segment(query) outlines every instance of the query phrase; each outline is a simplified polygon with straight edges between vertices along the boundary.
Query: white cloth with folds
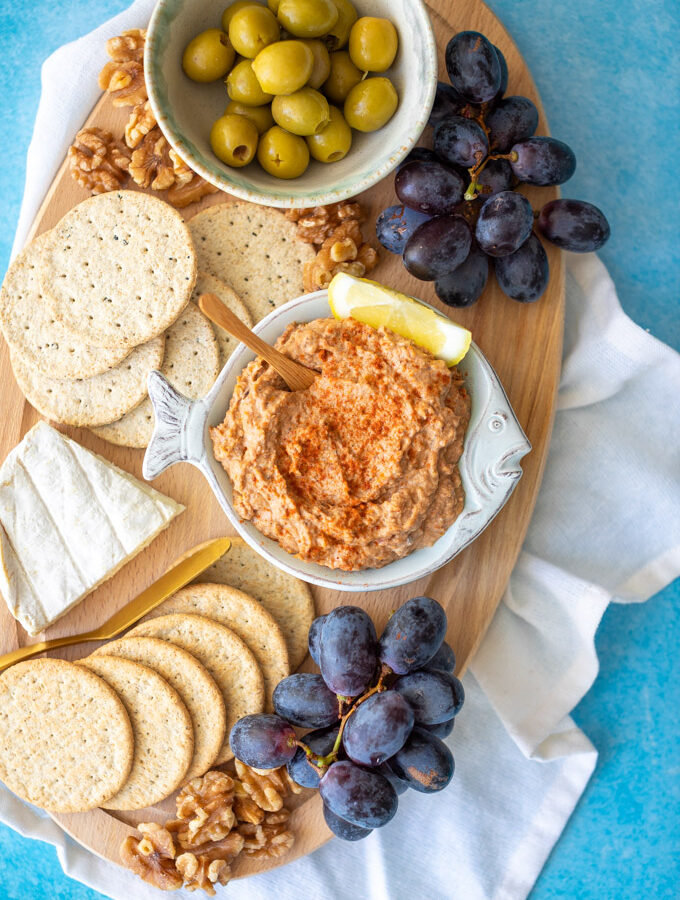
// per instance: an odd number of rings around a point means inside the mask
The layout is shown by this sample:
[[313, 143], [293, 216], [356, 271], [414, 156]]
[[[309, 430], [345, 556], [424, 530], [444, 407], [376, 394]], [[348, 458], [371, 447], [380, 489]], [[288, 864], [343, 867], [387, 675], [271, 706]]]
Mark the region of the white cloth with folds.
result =
[[[677, 410], [680, 393], [680, 356], [637, 327], [620, 309], [612, 281], [596, 256], [568, 256], [564, 362], [551, 449], [542, 486], [526, 542], [493, 623], [464, 680], [467, 699], [449, 741], [456, 759], [456, 773], [450, 787], [436, 796], [406, 792], [394, 821], [362, 842], [351, 844], [335, 839], [311, 855], [273, 872], [230, 884], [225, 895], [250, 900], [327, 897], [337, 900], [411, 900], [412, 896], [458, 900], [518, 900], [528, 894], [594, 770], [597, 751], [568, 715], [596, 678], [598, 666], [593, 637], [608, 603], [644, 601], [680, 573], [680, 466]], [[124, 29], [146, 25], [154, 0], [141, 0], [84, 38], [59, 49], [43, 66], [43, 91], [28, 159], [26, 188], [14, 250], [20, 249], [46, 191], [74, 135], [98, 98], [97, 75], [102, 65], [104, 41]], [[55, 845], [65, 873], [109, 897], [158, 900], [159, 893], [123, 869], [99, 859], [72, 841], [43, 813], [21, 802], [0, 784], [0, 818], [21, 833]]]

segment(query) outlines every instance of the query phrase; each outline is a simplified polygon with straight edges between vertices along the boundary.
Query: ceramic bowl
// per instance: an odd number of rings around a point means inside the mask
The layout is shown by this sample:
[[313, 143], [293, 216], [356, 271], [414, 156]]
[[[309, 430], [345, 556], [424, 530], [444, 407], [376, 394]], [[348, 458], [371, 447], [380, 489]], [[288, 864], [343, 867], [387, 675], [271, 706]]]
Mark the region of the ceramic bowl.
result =
[[[264, 536], [250, 523], [241, 519], [233, 508], [231, 483], [221, 464], [214, 457], [209, 428], [223, 421], [239, 374], [256, 355], [241, 344], [229, 359], [210, 392], [202, 400], [190, 401], [174, 390], [158, 371], [150, 374], [149, 392], [155, 411], [155, 428], [144, 458], [143, 473], [146, 479], [153, 479], [174, 463], [189, 462], [203, 473], [232, 526], [250, 546], [275, 566], [310, 583], [350, 592], [380, 590], [408, 583], [430, 574], [448, 562], [477, 537], [505, 504], [522, 473], [519, 462], [531, 447], [519, 424], [496, 374], [474, 342], [461, 365], [471, 399], [471, 418], [459, 466], [465, 493], [465, 504], [461, 515], [433, 546], [418, 550], [381, 568], [344, 572], [301, 560], [282, 549], [278, 543]], [[306, 322], [331, 315], [326, 290], [294, 299], [271, 313], [253, 328], [267, 343], [273, 343], [291, 322]]]
[[361, 193], [389, 174], [417, 142], [427, 122], [434, 98], [437, 80], [437, 49], [427, 10], [421, 0], [358, 0], [356, 5], [361, 15], [383, 16], [394, 22], [399, 32], [400, 46], [394, 65], [386, 74], [392, 79], [400, 98], [399, 107], [390, 122], [377, 132], [367, 134], [353, 133], [353, 147], [343, 160], [332, 164], [323, 164], [312, 160], [305, 174], [296, 179], [280, 180], [264, 172], [256, 161], [243, 168], [229, 168], [212, 153], [209, 141], [211, 124], [223, 114], [229, 99], [222, 79], [210, 84], [197, 84], [184, 75], [181, 65], [182, 54], [188, 41], [205, 29], [219, 26], [227, 0], [159, 0], [150, 21], [145, 48], [145, 70], [150, 103], [161, 129], [171, 145], [191, 168], [220, 189], [245, 200], [278, 207], [311, 207], [336, 202]]

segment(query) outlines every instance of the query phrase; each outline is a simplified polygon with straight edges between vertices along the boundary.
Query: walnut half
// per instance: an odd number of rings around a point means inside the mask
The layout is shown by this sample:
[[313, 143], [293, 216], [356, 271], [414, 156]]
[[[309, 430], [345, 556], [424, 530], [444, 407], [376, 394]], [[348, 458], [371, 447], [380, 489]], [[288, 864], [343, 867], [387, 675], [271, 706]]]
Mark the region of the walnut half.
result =
[[175, 174], [172, 161], [169, 154], [170, 146], [158, 127], [154, 127], [144, 138], [141, 143], [133, 152], [131, 156], [129, 170], [131, 176], [135, 183], [141, 187], [146, 188], [150, 187], [154, 190], [164, 190], [175, 184]]
[[115, 140], [110, 132], [96, 127], [81, 129], [77, 134], [67, 154], [71, 174], [74, 179], [95, 194], [120, 189], [128, 176], [129, 153], [121, 141]]
[[168, 824], [169, 829], [174, 833], [179, 844], [186, 850], [193, 849], [207, 843], [221, 840], [227, 837], [236, 823], [236, 818], [232, 807], [234, 799], [234, 781], [228, 774], [213, 769], [201, 777], [193, 779], [179, 793], [176, 800], [177, 820]]
[[141, 840], [129, 835], [123, 842], [120, 852], [122, 863], [145, 881], [162, 890], [176, 890], [182, 887], [183, 879], [177, 868], [175, 861], [175, 848], [172, 836], [166, 829], [155, 823], [141, 824], [137, 827], [142, 835]]
[[238, 779], [235, 785], [235, 796], [237, 800], [251, 798], [258, 807], [266, 812], [275, 812], [282, 809], [283, 799], [290, 793], [300, 793], [301, 789], [290, 777], [285, 766], [280, 768], [267, 771], [255, 771], [237, 759], [235, 763]]

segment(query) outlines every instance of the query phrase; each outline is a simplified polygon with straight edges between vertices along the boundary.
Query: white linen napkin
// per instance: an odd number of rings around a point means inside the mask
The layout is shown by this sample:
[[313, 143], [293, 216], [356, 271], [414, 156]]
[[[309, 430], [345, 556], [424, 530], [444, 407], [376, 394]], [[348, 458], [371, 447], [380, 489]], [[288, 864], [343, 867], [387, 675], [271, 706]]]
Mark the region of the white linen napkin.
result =
[[[594, 769], [597, 752], [568, 715], [598, 674], [593, 635], [609, 602], [644, 601], [680, 572], [680, 431], [677, 414], [680, 391], [680, 357], [639, 328], [623, 314], [607, 272], [595, 256], [569, 256], [564, 364], [553, 437], [544, 480], [526, 542], [494, 621], [465, 678], [467, 701], [449, 741], [458, 767], [451, 786], [439, 795], [404, 794], [395, 820], [363, 842], [350, 845], [334, 839], [312, 855], [267, 874], [229, 884], [228, 896], [251, 900], [324, 896], [339, 900], [410, 900], [414, 896], [434, 900], [520, 900], [528, 894]], [[56, 51], [42, 67], [43, 92], [28, 157], [26, 188], [13, 252], [20, 249], [45, 193], [73, 137], [98, 97], [96, 77], [104, 61], [104, 40], [127, 28], [146, 25], [154, 0], [138, 0], [129, 9], [85, 37]], [[54, 844], [65, 873], [115, 900], [157, 900], [160, 894], [123, 869], [99, 859], [69, 839], [44, 813], [23, 803], [0, 785], [0, 819], [21, 833]], [[175, 897], [196, 897], [181, 890]]]

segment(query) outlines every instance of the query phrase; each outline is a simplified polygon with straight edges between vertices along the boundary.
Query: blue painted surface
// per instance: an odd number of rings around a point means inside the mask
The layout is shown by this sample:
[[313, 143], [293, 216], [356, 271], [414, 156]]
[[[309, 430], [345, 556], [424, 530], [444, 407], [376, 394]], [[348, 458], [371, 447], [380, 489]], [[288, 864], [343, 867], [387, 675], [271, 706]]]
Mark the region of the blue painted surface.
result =
[[[490, 4], [507, 26], [529, 65], [543, 97], [552, 132], [575, 147], [579, 162], [576, 174], [563, 191], [565, 196], [583, 198], [603, 207], [612, 225], [612, 238], [601, 254], [616, 282], [623, 306], [633, 319], [665, 341], [680, 349], [678, 207], [680, 171], [669, 151], [680, 139], [680, 120], [672, 107], [680, 93], [680, 59], [673, 39], [680, 24], [680, 6], [673, 0], [569, 0], [491, 0]], [[615, 900], [675, 898], [680, 891], [680, 808], [678, 715], [680, 675], [676, 660], [680, 637], [680, 580], [643, 606], [609, 607], [596, 639], [602, 669], [594, 687], [575, 711], [575, 718], [600, 750], [599, 766], [582, 800], [535, 887], [532, 900]], [[40, 63], [52, 50], [84, 33], [126, 6], [125, 0], [38, 0], [28, 3], [0, 0], [0, 94], [6, 103], [0, 126], [3, 165], [0, 169], [0, 272], [6, 268], [23, 188], [24, 160], [40, 91]], [[89, 900], [100, 896], [63, 876], [53, 849], [0, 827], [0, 897], [12, 900], [50, 897], [59, 900]]]

